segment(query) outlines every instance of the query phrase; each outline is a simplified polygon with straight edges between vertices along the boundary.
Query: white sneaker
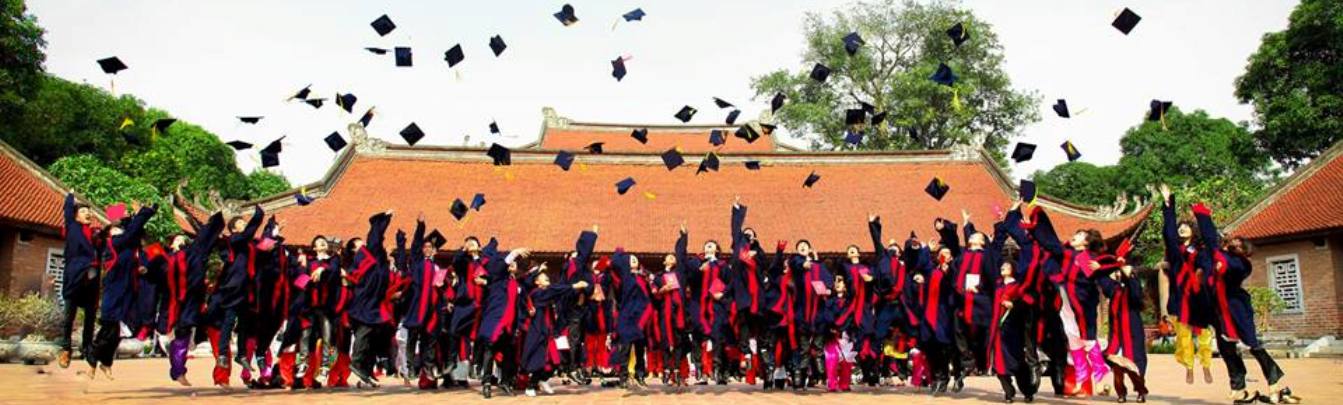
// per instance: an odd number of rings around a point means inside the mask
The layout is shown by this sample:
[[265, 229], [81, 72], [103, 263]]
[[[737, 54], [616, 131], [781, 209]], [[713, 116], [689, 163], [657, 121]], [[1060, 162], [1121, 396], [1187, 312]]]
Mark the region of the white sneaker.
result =
[[538, 384], [542, 392], [548, 395], [553, 395], [554, 391], [550, 384], [546, 381], [542, 381]]
[[537, 395], [536, 390], [530, 388], [525, 391], [525, 395], [528, 397], [536, 397]]

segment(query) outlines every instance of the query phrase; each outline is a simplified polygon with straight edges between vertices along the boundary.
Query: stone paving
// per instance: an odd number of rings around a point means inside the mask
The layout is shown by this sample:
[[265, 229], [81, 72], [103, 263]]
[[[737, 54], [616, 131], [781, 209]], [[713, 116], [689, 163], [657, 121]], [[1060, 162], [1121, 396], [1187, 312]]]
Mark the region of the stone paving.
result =
[[[102, 378], [89, 382], [80, 362], [65, 370], [52, 366], [0, 365], [0, 404], [159, 404], [176, 403], [247, 404], [294, 403], [315, 404], [352, 404], [373, 401], [398, 404], [429, 403], [474, 404], [489, 403], [518, 403], [551, 405], [620, 404], [688, 405], [695, 404], [736, 405], [775, 404], [835, 404], [854, 405], [903, 403], [926, 404], [1001, 403], [998, 381], [986, 377], [968, 378], [965, 392], [935, 399], [907, 388], [855, 388], [855, 392], [838, 394], [811, 392], [805, 394], [766, 392], [739, 384], [690, 388], [683, 391], [654, 384], [642, 392], [626, 392], [622, 390], [556, 385], [556, 395], [533, 398], [498, 396], [490, 401], [482, 399], [477, 390], [421, 392], [398, 384], [373, 390], [338, 390], [293, 392], [283, 390], [253, 391], [237, 388], [227, 391], [212, 387], [182, 387], [167, 379], [167, 359], [137, 359], [116, 362], [113, 382]], [[1170, 355], [1153, 355], [1149, 367], [1150, 403], [1209, 404], [1228, 403], [1225, 370], [1218, 359], [1214, 368], [1215, 382], [1210, 385], [1200, 381], [1193, 385], [1185, 385], [1183, 372]], [[1281, 359], [1280, 364], [1288, 374], [1287, 381], [1306, 403], [1334, 403], [1343, 399], [1343, 359]], [[210, 359], [191, 359], [189, 378], [198, 385], [210, 382]], [[1062, 400], [1043, 393], [1035, 402], [1046, 404], [1085, 403], [1113, 403], [1113, 397], [1084, 400]], [[1250, 360], [1251, 388], [1263, 388], [1257, 366]]]

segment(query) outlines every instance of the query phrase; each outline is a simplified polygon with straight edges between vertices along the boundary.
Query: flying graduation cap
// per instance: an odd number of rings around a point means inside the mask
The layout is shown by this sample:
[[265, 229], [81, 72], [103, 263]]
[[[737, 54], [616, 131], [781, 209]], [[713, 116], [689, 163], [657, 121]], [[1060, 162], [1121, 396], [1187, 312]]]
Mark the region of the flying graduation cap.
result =
[[970, 39], [970, 34], [965, 28], [963, 23], [958, 22], [946, 31], [947, 34], [951, 39], [957, 48]]
[[684, 164], [684, 158], [675, 147], [668, 150], [661, 155], [662, 160], [669, 172]]
[[1038, 145], [1022, 142], [1018, 142], [1014, 148], [1011, 157], [1017, 163], [1028, 161], [1032, 158], [1037, 146]]
[[335, 99], [336, 104], [340, 107], [347, 111], [347, 113], [351, 113], [354, 106], [358, 99], [355, 95], [351, 93], [343, 94], [338, 93]]
[[324, 141], [330, 149], [334, 152], [338, 152], [346, 146], [347, 146], [347, 142], [343, 138], [338, 132], [332, 132], [331, 134], [324, 138]]
[[775, 95], [771, 100], [771, 113], [775, 112], [783, 106], [787, 98], [784, 94], [780, 92]]
[[450, 213], [456, 220], [461, 221], [465, 217], [468, 212], [468, 206], [459, 198], [454, 200], [450, 208]]
[[624, 62], [624, 57], [618, 57], [611, 61], [612, 69], [612, 76], [618, 81], [620, 81], [626, 76], [627, 72]]
[[378, 55], [384, 55], [388, 53], [388, 49], [384, 48], [372, 47], [365, 47], [364, 49], [371, 53]]
[[947, 86], [953, 86], [955, 82], [958, 78], [949, 66], [944, 63], [940, 63], [935, 73], [929, 78], [935, 82]]
[[500, 35], [496, 35], [491, 38], [489, 42], [489, 46], [492, 51], [496, 57], [500, 56], [508, 46], [506, 44]]
[[302, 100], [306, 103], [311, 106], [315, 109], [319, 109], [323, 106], [326, 99], [324, 98], [319, 98], [315, 99], [308, 99]]
[[637, 21], [641, 21], [646, 14], [640, 7], [622, 15], [622, 17], [626, 22]]
[[1037, 196], [1036, 184], [1033, 181], [1022, 179], [1019, 184], [1018, 192], [1022, 202], [1026, 204], [1034, 204], [1036, 200]]
[[843, 42], [845, 50], [850, 56], [855, 55], [858, 51], [865, 43], [862, 37], [856, 32], [852, 32], [843, 37]]
[[394, 47], [395, 59], [395, 65], [398, 67], [409, 67], [413, 66], [413, 59], [412, 48], [408, 47]]
[[679, 120], [684, 123], [688, 123], [693, 117], [696, 114], [697, 110], [692, 107], [687, 105], [678, 111], [674, 116]]
[[623, 195], [627, 193], [636, 183], [636, 181], [632, 177], [628, 177], [616, 183], [616, 185], [618, 194]]
[[862, 131], [846, 131], [845, 136], [845, 143], [849, 145], [855, 146], [855, 147], [861, 143], [865, 135]]
[[749, 170], [760, 170], [761, 166], [761, 161], [752, 160], [750, 161], [745, 161], [744, 164], [745, 168]]
[[497, 143], [493, 143], [487, 152], [487, 154], [492, 160], [494, 165], [499, 166], [504, 166], [511, 165], [511, 150]]
[[478, 193], [474, 195], [474, 196], [470, 205], [471, 209], [478, 211], [480, 211], [480, 209], [486, 202], [485, 195], [482, 193]]
[[569, 4], [564, 4], [559, 12], [554, 13], [553, 16], [566, 27], [571, 25], [579, 21], [575, 14], [574, 8]]
[[866, 116], [867, 112], [863, 109], [847, 109], [845, 112], [845, 125], [860, 125], [866, 122], [867, 117]]
[[720, 146], [725, 144], [726, 140], [722, 130], [710, 130], [709, 141], [713, 146]]
[[1066, 141], [1059, 146], [1065, 151], [1067, 157], [1070, 162], [1078, 160], [1081, 156], [1080, 152], [1076, 148], [1070, 141]]
[[734, 132], [734, 136], [741, 138], [747, 141], [748, 143], [752, 143], [756, 140], [760, 138], [760, 134], [751, 124], [747, 124], [740, 127]]
[[295, 198], [297, 205], [302, 206], [306, 206], [312, 203], [315, 199], [307, 195], [306, 194], [306, 187], [295, 194]]
[[163, 118], [155, 121], [152, 127], [154, 133], [165, 133], [166, 130], [178, 120], [171, 118]]
[[1111, 25], [1125, 35], [1128, 35], [1142, 19], [1141, 17], [1128, 8], [1124, 8], [1116, 17], [1113, 21]]
[[425, 135], [416, 123], [412, 122], [399, 133], [402, 138], [406, 141], [408, 145], [413, 146], [418, 142], [425, 137]]
[[490, 133], [495, 134], [500, 134], [501, 132], [497, 122], [492, 121], [489, 125], [489, 129]]
[[940, 202], [949, 191], [951, 187], [938, 177], [934, 177], [930, 182], [925, 189], [925, 192]]
[[603, 148], [604, 142], [594, 142], [583, 148], [591, 153], [596, 154], [603, 154]]
[[97, 62], [104, 73], [109, 74], [116, 74], [120, 71], [124, 70], [128, 68], [118, 57], [115, 56], [97, 60]]
[[633, 130], [630, 136], [642, 144], [647, 144], [648, 138], [648, 128], [640, 128]]
[[726, 125], [735, 125], [735, 121], [739, 116], [742, 111], [735, 109], [728, 114], [725, 120]]
[[372, 21], [370, 24], [373, 28], [380, 36], [384, 36], [393, 31], [397, 27], [388, 16], [385, 14]]
[[445, 56], [444, 59], [448, 64], [450, 68], [454, 67], [460, 63], [464, 60], [464, 54], [462, 48], [460, 44], [457, 44], [445, 52]]
[[715, 105], [719, 108], [730, 108], [735, 106], [732, 103], [717, 97], [713, 98]]
[[282, 151], [282, 140], [286, 137], [282, 136], [280, 138], [273, 141], [260, 151], [260, 154], [263, 168], [267, 168], [277, 166], [279, 165], [279, 155]]
[[708, 152], [704, 159], [702, 159], [698, 168], [696, 174], [702, 173], [708, 171], [719, 171], [720, 162], [716, 153], [712, 152]]
[[239, 151], [249, 149], [253, 147], [251, 143], [236, 140], [225, 143], [236, 151]]
[[239, 116], [237, 117], [242, 123], [251, 124], [256, 124], [265, 117], [259, 116]]
[[366, 128], [367, 128], [370, 123], [374, 115], [374, 107], [370, 107], [363, 115], [359, 120], [360, 124]]
[[1057, 115], [1062, 118], [1070, 118], [1070, 113], [1065, 99], [1058, 99], [1052, 108]]
[[821, 178], [821, 176], [817, 174], [813, 170], [807, 177], [804, 181], [803, 188], [812, 188]]
[[1166, 129], [1165, 116], [1173, 105], [1173, 102], [1156, 100], [1154, 99], [1149, 104], [1149, 114], [1147, 118], [1148, 121], [1160, 121], [1164, 130]]
[[310, 88], [311, 84], [306, 86], [300, 90], [290, 97], [290, 100], [296, 99], [305, 100], [307, 99], [311, 92]]
[[573, 153], [565, 151], [558, 152], [554, 161], [555, 165], [560, 167], [563, 171], [569, 171], [575, 159], [575, 155]]
[[823, 64], [818, 63], [814, 65], [814, 66], [810, 74], [810, 78], [818, 82], [823, 83], [826, 81], [831, 72], [831, 69]]
[[429, 243], [436, 249], [441, 249], [447, 242], [446, 238], [438, 229], [434, 229], [430, 234], [425, 237], [425, 242]]
[[881, 125], [885, 120], [888, 115], [889, 114], [885, 111], [871, 115], [870, 124], [874, 126]]

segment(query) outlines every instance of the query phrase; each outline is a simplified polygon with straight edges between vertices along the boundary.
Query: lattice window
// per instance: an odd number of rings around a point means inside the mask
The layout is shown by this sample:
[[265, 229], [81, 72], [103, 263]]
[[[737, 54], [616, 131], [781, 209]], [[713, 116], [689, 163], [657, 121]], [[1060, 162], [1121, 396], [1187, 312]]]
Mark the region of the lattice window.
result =
[[1304, 313], [1304, 303], [1298, 257], [1293, 255], [1268, 258], [1269, 275], [1268, 273], [1270, 287], [1274, 290], [1285, 303], [1284, 313]]
[[64, 303], [61, 293], [63, 285], [63, 278], [65, 263], [64, 252], [62, 249], [50, 248], [48, 252], [45, 270], [46, 277], [53, 281], [53, 294], [57, 300], [63, 307]]

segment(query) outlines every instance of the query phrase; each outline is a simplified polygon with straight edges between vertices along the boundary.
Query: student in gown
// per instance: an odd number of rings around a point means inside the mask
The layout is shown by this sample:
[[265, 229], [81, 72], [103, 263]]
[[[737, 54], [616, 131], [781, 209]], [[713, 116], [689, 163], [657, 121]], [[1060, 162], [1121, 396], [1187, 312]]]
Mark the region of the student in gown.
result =
[[684, 224], [679, 227], [678, 239], [675, 245], [675, 255], [679, 268], [678, 273], [685, 300], [685, 308], [686, 326], [691, 342], [690, 362], [698, 373], [697, 385], [707, 384], [707, 379], [712, 363], [707, 352], [709, 331], [711, 324], [705, 322], [705, 310], [713, 308], [702, 304], [707, 303], [708, 289], [705, 285], [705, 270], [706, 261], [716, 261], [717, 244], [710, 240], [704, 244], [705, 256], [693, 256], [688, 253], [688, 233]]
[[771, 357], [772, 343], [766, 334], [761, 333], [765, 327], [762, 307], [762, 262], [765, 256], [756, 239], [754, 230], [744, 227], [747, 210], [738, 197], [733, 203], [731, 221], [731, 251], [732, 259], [728, 262], [734, 266], [728, 270], [732, 284], [735, 317], [732, 322], [738, 350], [742, 359], [738, 368], [745, 376], [748, 385], [753, 385], [761, 367], [767, 366], [760, 359]]
[[[967, 211], [962, 210], [963, 230], [966, 245], [963, 250], [958, 246], [952, 249], [959, 252], [952, 264], [956, 281], [955, 288], [958, 294], [955, 328], [955, 339], [957, 358], [953, 363], [956, 374], [953, 391], [960, 392], [964, 385], [964, 378], [978, 370], [985, 370], [988, 350], [986, 346], [993, 308], [994, 289], [1001, 259], [1001, 247], [1006, 237], [989, 241], [987, 235], [977, 231]], [[951, 242], [960, 242], [953, 238]]]
[[763, 350], [761, 374], [764, 380], [764, 390], [776, 389], [783, 390], [787, 385], [791, 353], [797, 349], [797, 337], [794, 312], [795, 306], [793, 294], [794, 287], [787, 271], [785, 250], [788, 245], [788, 241], [777, 241], [775, 252], [769, 261], [765, 276], [762, 281], [761, 304], [763, 311], [761, 317], [763, 326], [759, 335], [765, 336], [767, 349]]
[[585, 345], [585, 321], [588, 306], [591, 301], [593, 275], [590, 266], [596, 241], [596, 233], [583, 233], [575, 244], [575, 250], [568, 255], [563, 266], [554, 279], [557, 284], [574, 284], [582, 280], [587, 288], [579, 289], [573, 294], [568, 294], [559, 298], [555, 310], [559, 320], [560, 335], [564, 336], [569, 349], [561, 351], [563, 363], [558, 371], [565, 373], [570, 381], [580, 384], [590, 383], [590, 375], [585, 367], [586, 360]]
[[74, 193], [66, 194], [63, 205], [64, 226], [62, 230], [64, 241], [63, 256], [65, 260], [62, 278], [61, 298], [65, 304], [63, 314], [61, 336], [57, 343], [61, 346], [58, 363], [63, 368], [68, 368], [72, 354], [72, 343], [73, 325], [79, 311], [83, 311], [82, 346], [82, 353], [92, 353], [96, 318], [96, 312], [100, 282], [98, 244], [95, 237], [97, 233], [92, 225], [94, 217], [92, 208], [84, 204], [76, 202]]
[[1213, 338], [1210, 304], [1206, 299], [1199, 276], [1200, 270], [1211, 269], [1211, 256], [1200, 242], [1196, 225], [1189, 221], [1177, 221], [1175, 199], [1168, 186], [1163, 184], [1159, 187], [1163, 202], [1162, 214], [1163, 218], [1162, 237], [1167, 265], [1162, 274], [1168, 281], [1166, 313], [1176, 332], [1175, 351], [1176, 360], [1186, 369], [1186, 383], [1194, 383], [1194, 369], [1196, 360], [1203, 367], [1205, 383], [1212, 383], [1211, 360]]
[[102, 298], [100, 306], [99, 329], [94, 339], [93, 350], [85, 357], [90, 366], [89, 375], [91, 380], [98, 370], [110, 378], [111, 367], [116, 355], [116, 351], [121, 339], [121, 323], [130, 319], [135, 298], [133, 289], [134, 278], [148, 271], [142, 264], [138, 253], [141, 248], [146, 224], [157, 210], [157, 205], [139, 208], [135, 214], [120, 225], [109, 227], [106, 242], [108, 255], [105, 259], [110, 264], [103, 278]]
[[275, 217], [271, 215], [262, 231], [259, 239], [254, 241], [256, 269], [253, 286], [255, 298], [252, 308], [255, 315], [255, 334], [250, 343], [252, 355], [248, 360], [260, 369], [258, 379], [252, 382], [252, 388], [275, 388], [273, 371], [274, 357], [270, 351], [271, 343], [276, 337], [288, 314], [289, 297], [291, 293], [287, 273], [293, 264], [287, 254], [281, 230], [282, 226]]
[[[1257, 338], [1251, 295], [1243, 288], [1243, 283], [1250, 275], [1253, 269], [1250, 259], [1253, 255], [1253, 245], [1241, 237], [1222, 238], [1213, 222], [1211, 209], [1200, 203], [1193, 206], [1193, 210], [1200, 232], [1213, 255], [1213, 271], [1205, 273], [1205, 287], [1211, 288], [1215, 303], [1213, 307], [1219, 353], [1227, 367], [1232, 399], [1237, 404], [1249, 404], [1258, 400], [1271, 403], [1299, 403], [1301, 399], [1280, 381], [1286, 375]], [[1260, 366], [1267, 385], [1267, 394], [1249, 393], [1246, 388], [1247, 369], [1237, 344], [1244, 344]]]
[[[893, 238], [883, 246], [881, 218], [873, 213], [868, 215], [868, 226], [876, 258], [872, 271], [875, 276], [874, 290], [879, 297], [874, 307], [875, 318], [873, 340], [881, 345], [884, 370], [882, 374], [897, 372], [903, 359], [899, 361], [888, 358], [897, 353], [907, 356], [908, 350], [895, 350], [896, 346], [904, 346], [908, 336], [913, 336], [918, 318], [905, 302], [913, 294], [905, 294], [914, 286], [906, 262], [909, 258]], [[896, 362], [896, 370], [892, 370], [888, 363]], [[886, 354], [888, 345], [892, 350], [890, 355]], [[901, 380], [908, 378], [902, 373]]]
[[651, 280], [653, 304], [657, 311], [655, 320], [663, 338], [658, 343], [664, 370], [661, 381], [666, 385], [675, 386], [684, 386], [688, 377], [680, 368], [685, 362], [690, 349], [691, 340], [687, 328], [685, 308], [686, 299], [681, 283], [684, 278], [679, 272], [681, 268], [674, 254], [667, 254], [663, 261], [663, 270], [652, 275]]
[[934, 265], [923, 273], [914, 275], [914, 281], [922, 286], [923, 294], [923, 301], [918, 344], [919, 349], [926, 355], [931, 378], [929, 386], [932, 396], [947, 392], [950, 381], [950, 363], [955, 355], [954, 318], [957, 294], [955, 287], [955, 276], [952, 268], [953, 252], [947, 240], [955, 237], [956, 224], [939, 218], [935, 222], [934, 228], [942, 234], [943, 245], [938, 247]]
[[206, 282], [209, 258], [224, 228], [224, 219], [222, 213], [216, 212], [197, 231], [196, 236], [185, 248], [174, 255], [184, 268], [185, 278], [180, 291], [174, 298], [180, 311], [172, 328], [173, 339], [169, 345], [170, 378], [185, 386], [191, 386], [186, 377], [186, 361], [189, 350], [198, 343], [198, 328], [204, 324], [205, 313], [203, 309], [207, 301], [208, 292]]
[[[232, 338], [235, 327], [245, 322], [239, 319], [248, 301], [249, 281], [254, 270], [252, 242], [264, 219], [264, 212], [259, 205], [254, 207], [252, 218], [244, 220], [241, 216], [232, 218], [229, 222], [230, 235], [227, 241], [225, 256], [225, 268], [220, 274], [218, 284], [209, 304], [209, 309], [218, 324], [218, 353], [216, 357], [216, 369], [229, 369], [230, 346], [227, 342]], [[247, 370], [251, 364], [242, 357], [245, 346], [245, 333], [239, 332], [239, 353], [235, 360]]]
[[[524, 393], [529, 397], [536, 397], [538, 389], [547, 394], [555, 393], [547, 381], [561, 363], [559, 349], [555, 340], [558, 335], [558, 303], [587, 286], [586, 282], [579, 280], [571, 284], [551, 283], [546, 264], [542, 264], [529, 273], [530, 286], [527, 298], [528, 315], [526, 331], [523, 342], [521, 358], [522, 370], [528, 374], [528, 387]], [[580, 239], [587, 238], [595, 239], [595, 232], [585, 232]]]
[[382, 343], [378, 341], [379, 329], [391, 323], [391, 314], [385, 311], [383, 305], [389, 282], [389, 264], [384, 246], [384, 237], [393, 213], [388, 211], [374, 215], [369, 219], [370, 227], [365, 243], [356, 245], [356, 251], [352, 257], [351, 266], [344, 278], [352, 287], [352, 294], [348, 308], [350, 320], [354, 330], [353, 347], [351, 353], [351, 371], [359, 380], [358, 387], [378, 387], [378, 382], [374, 379], [373, 372]]
[[451, 331], [459, 343], [457, 350], [459, 360], [470, 362], [471, 368], [469, 375], [478, 375], [483, 366], [483, 347], [475, 346], [479, 332], [479, 326], [485, 294], [485, 268], [488, 258], [495, 256], [497, 243], [493, 238], [488, 245], [482, 246], [476, 236], [469, 236], [464, 239], [462, 247], [454, 254], [452, 261], [452, 269], [458, 281], [458, 285], [455, 294]]
[[824, 333], [824, 356], [826, 383], [826, 389], [830, 392], [850, 391], [853, 365], [850, 353], [853, 349], [852, 335], [858, 329], [855, 323], [858, 298], [850, 295], [848, 287], [850, 284], [846, 276], [842, 274], [834, 276], [833, 291], [822, 299], [823, 303], [818, 319], [829, 327]]
[[1016, 263], [1012, 261], [1003, 261], [995, 285], [992, 318], [989, 328], [988, 353], [989, 369], [998, 379], [1003, 390], [1005, 402], [1012, 403], [1019, 389], [1026, 402], [1033, 402], [1035, 393], [1038, 387], [1038, 377], [1034, 366], [1024, 361], [1026, 341], [1032, 338], [1028, 314], [1031, 309], [1024, 299], [1026, 288], [1014, 275]]
[[1099, 231], [1093, 229], [1077, 230], [1064, 246], [1058, 239], [1043, 213], [1044, 219], [1038, 226], [1042, 231], [1041, 246], [1050, 253], [1050, 260], [1046, 268], [1052, 282], [1062, 290], [1061, 294], [1066, 297], [1064, 304], [1070, 311], [1061, 312], [1065, 318], [1064, 322], [1073, 322], [1077, 329], [1077, 339], [1080, 344], [1069, 343], [1069, 354], [1073, 370], [1073, 389], [1065, 394], [1069, 396], [1084, 396], [1088, 394], [1085, 390], [1088, 381], [1097, 395], [1107, 395], [1111, 388], [1109, 382], [1105, 380], [1110, 371], [1104, 360], [1097, 337], [1099, 303], [1101, 294], [1096, 280], [1108, 274], [1096, 260], [1101, 254], [1105, 243]]
[[[1146, 349], [1146, 339], [1142, 316], [1144, 296], [1140, 279], [1136, 277], [1131, 266], [1123, 264], [1119, 271], [1110, 272], [1108, 276], [1098, 279], [1102, 291], [1110, 301], [1108, 315], [1110, 333], [1106, 353], [1106, 360], [1114, 374], [1114, 386], [1120, 403], [1127, 402], [1128, 388], [1124, 380], [1132, 382], [1137, 402], [1144, 403], [1148, 392], [1145, 382], [1145, 375], [1147, 366]], [[1123, 254], [1119, 254], [1116, 259], [1122, 259]]]
[[819, 316], [825, 300], [833, 288], [835, 278], [821, 261], [809, 242], [804, 239], [795, 243], [796, 253], [789, 258], [788, 269], [794, 286], [795, 322], [798, 333], [798, 349], [793, 352], [791, 361], [793, 365], [793, 388], [798, 391], [818, 384], [823, 376], [824, 337], [830, 326]]
[[[512, 394], [516, 373], [516, 352], [514, 336], [516, 330], [517, 316], [520, 308], [518, 270], [521, 266], [518, 261], [527, 257], [529, 253], [526, 248], [517, 248], [505, 255], [496, 252], [490, 257], [485, 258], [485, 275], [478, 278], [486, 289], [479, 330], [479, 336], [476, 344], [483, 348], [483, 368], [481, 373], [482, 385], [482, 394], [486, 399], [492, 396], [494, 387], [498, 387], [508, 394]], [[494, 374], [496, 367], [499, 371], [497, 379]]]
[[872, 274], [872, 269], [861, 261], [861, 253], [858, 245], [846, 246], [846, 258], [838, 267], [838, 272], [847, 282], [845, 286], [847, 291], [849, 304], [846, 313], [846, 327], [840, 330], [847, 332], [857, 354], [857, 361], [863, 377], [860, 383], [875, 386], [879, 383], [878, 360], [880, 349], [880, 343], [875, 341], [875, 314], [876, 300], [879, 296], [875, 284], [876, 276]]
[[407, 330], [405, 353], [407, 358], [408, 374], [405, 378], [418, 378], [418, 388], [423, 389], [431, 389], [437, 386], [430, 373], [435, 355], [434, 331], [439, 321], [437, 308], [439, 295], [436, 290], [442, 286], [437, 284], [439, 270], [433, 259], [437, 249], [431, 241], [425, 239], [425, 225], [422, 213], [417, 222], [410, 247], [411, 253], [405, 272], [409, 282], [403, 297], [406, 303], [406, 312], [400, 325]]
[[651, 286], [636, 256], [629, 254], [618, 248], [611, 258], [611, 269], [619, 281], [617, 300], [617, 308], [615, 349], [612, 355], [612, 365], [620, 381], [621, 387], [629, 388], [632, 382], [640, 387], [646, 387], [644, 380], [647, 374], [646, 355], [649, 336], [647, 332], [653, 325], [655, 314], [651, 304]]
[[338, 337], [337, 333], [340, 327], [339, 314], [343, 308], [341, 303], [347, 294], [344, 288], [341, 275], [342, 269], [340, 257], [331, 247], [332, 243], [325, 236], [317, 235], [311, 242], [313, 254], [310, 260], [306, 255], [299, 257], [304, 261], [300, 265], [308, 277], [306, 289], [308, 303], [306, 314], [310, 327], [304, 329], [300, 339], [299, 352], [297, 358], [298, 370], [295, 378], [302, 378], [307, 387], [316, 389], [316, 385], [326, 380], [337, 358]]

